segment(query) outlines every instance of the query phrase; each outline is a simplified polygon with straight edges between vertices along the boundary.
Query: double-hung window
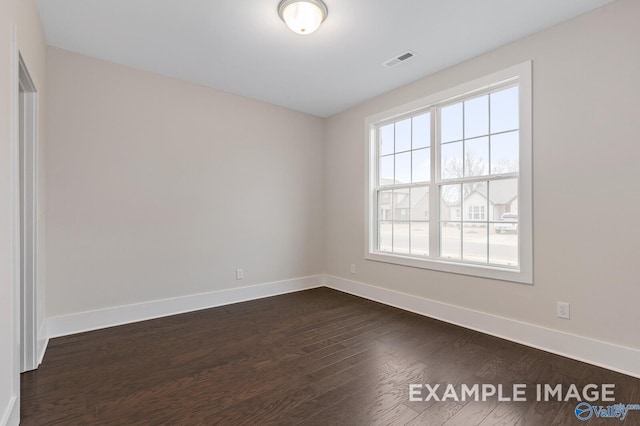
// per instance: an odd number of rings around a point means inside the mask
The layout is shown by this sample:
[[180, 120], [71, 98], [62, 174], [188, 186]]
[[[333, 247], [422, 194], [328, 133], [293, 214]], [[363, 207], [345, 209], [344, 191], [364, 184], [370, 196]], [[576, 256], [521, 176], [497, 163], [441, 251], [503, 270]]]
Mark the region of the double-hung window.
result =
[[531, 65], [527, 62], [415, 102], [368, 118], [366, 122], [368, 159], [367, 236], [365, 258], [417, 267], [519, 282], [532, 283]]

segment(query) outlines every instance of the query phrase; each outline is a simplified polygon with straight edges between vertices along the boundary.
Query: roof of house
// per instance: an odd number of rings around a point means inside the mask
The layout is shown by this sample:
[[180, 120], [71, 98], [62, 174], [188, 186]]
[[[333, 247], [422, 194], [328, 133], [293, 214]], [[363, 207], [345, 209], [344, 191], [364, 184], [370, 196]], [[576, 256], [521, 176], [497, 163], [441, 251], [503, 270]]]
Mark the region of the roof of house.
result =
[[[490, 183], [489, 191], [490, 193], [489, 202], [494, 205], [502, 205], [510, 203], [518, 197], [518, 183], [517, 179], [509, 179], [505, 180]], [[485, 198], [487, 198], [487, 187], [483, 185], [478, 187], [475, 191]], [[472, 192], [469, 196], [473, 194]]]

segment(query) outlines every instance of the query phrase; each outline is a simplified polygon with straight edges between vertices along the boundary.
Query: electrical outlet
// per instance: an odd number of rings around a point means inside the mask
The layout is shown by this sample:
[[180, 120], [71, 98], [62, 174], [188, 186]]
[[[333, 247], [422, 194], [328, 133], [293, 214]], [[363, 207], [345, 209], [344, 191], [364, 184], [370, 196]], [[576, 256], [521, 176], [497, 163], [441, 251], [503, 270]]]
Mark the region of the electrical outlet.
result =
[[355, 264], [351, 264], [350, 268], [350, 272], [353, 274], [357, 273], [356, 272], [356, 266]]
[[570, 304], [566, 302], [557, 302], [557, 316], [558, 318], [569, 319], [570, 317]]
[[237, 269], [236, 272], [236, 280], [240, 280], [244, 279], [244, 273], [243, 269]]

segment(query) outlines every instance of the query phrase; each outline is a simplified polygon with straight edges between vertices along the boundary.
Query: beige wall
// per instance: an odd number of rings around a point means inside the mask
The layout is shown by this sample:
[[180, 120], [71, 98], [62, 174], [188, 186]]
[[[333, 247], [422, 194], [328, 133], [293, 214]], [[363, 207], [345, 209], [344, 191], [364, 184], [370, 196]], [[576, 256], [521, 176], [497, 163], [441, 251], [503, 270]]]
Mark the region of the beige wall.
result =
[[[639, 349], [640, 335], [638, 331], [640, 290], [638, 260], [640, 256], [640, 229], [635, 222], [640, 208], [640, 192], [636, 189], [640, 175], [640, 127], [638, 123], [640, 88], [640, 61], [637, 20], [640, 15], [640, 1], [621, 0], [590, 13], [413, 83], [332, 117], [326, 122], [326, 225], [327, 273], [455, 305]], [[534, 267], [535, 284], [531, 286], [411, 268], [363, 260], [364, 244], [364, 119], [368, 116], [437, 92], [529, 59], [533, 59]], [[571, 302], [571, 321], [555, 319], [556, 300]], [[357, 264], [358, 275], [348, 274], [351, 262]]]
[[[323, 122], [320, 118], [50, 47], [47, 74], [50, 89], [47, 151], [48, 247], [48, 317], [318, 274], [323, 269]], [[235, 268], [244, 268], [245, 280], [235, 281]]]
[[[17, 254], [12, 251], [13, 230], [16, 226], [12, 214], [15, 207], [12, 189], [13, 121], [17, 114], [13, 102], [16, 64], [12, 62], [12, 37], [13, 27], [17, 28], [17, 45], [38, 91], [39, 101], [39, 151], [42, 157], [44, 139], [45, 71], [45, 43], [35, 2], [31, 0], [3, 0], [0, 4], [0, 207], [0, 374], [0, 421], [9, 414], [11, 399], [19, 394], [19, 378], [15, 353], [17, 334], [14, 312], [13, 260]], [[38, 265], [38, 279], [41, 286], [40, 294], [44, 294], [44, 252], [41, 239], [40, 244], [40, 261]], [[38, 225], [44, 232], [44, 190], [39, 200]], [[42, 326], [44, 319], [44, 305], [40, 304], [38, 311], [38, 323]], [[40, 188], [43, 189], [43, 170], [44, 160], [40, 164]]]

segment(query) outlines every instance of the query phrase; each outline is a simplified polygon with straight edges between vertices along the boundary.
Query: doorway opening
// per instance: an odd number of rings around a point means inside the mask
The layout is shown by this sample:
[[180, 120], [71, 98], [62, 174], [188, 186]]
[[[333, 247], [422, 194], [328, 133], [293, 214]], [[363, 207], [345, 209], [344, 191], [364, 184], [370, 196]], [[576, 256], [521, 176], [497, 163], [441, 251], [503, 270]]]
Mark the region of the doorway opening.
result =
[[38, 365], [37, 352], [37, 246], [37, 94], [36, 89], [23, 60], [20, 55], [19, 60], [18, 121], [19, 205], [20, 303], [20, 372], [36, 369]]

